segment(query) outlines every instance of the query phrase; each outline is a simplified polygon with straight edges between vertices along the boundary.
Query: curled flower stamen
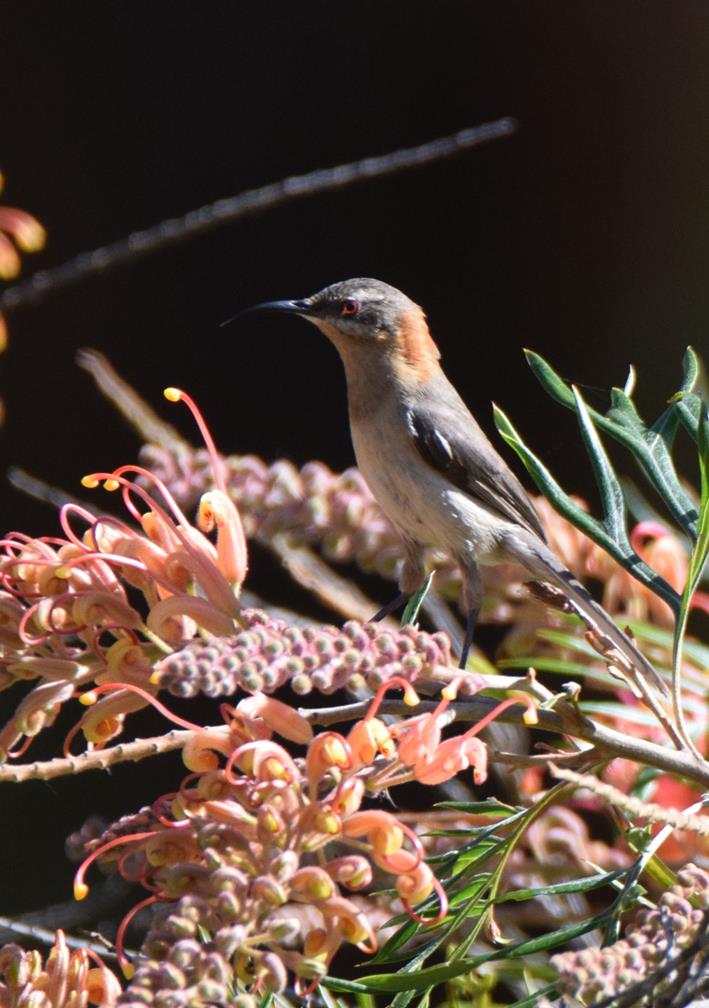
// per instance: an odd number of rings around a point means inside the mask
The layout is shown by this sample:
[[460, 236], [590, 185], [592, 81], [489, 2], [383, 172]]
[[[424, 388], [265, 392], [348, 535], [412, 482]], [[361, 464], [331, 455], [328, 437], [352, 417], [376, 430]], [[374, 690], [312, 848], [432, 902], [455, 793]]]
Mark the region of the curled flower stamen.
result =
[[399, 676], [393, 676], [381, 684], [374, 697], [371, 705], [365, 716], [365, 720], [370, 719], [374, 717], [387, 691], [393, 688], [398, 687], [404, 691], [404, 702], [409, 706], [416, 706], [419, 702], [419, 697], [412, 685], [406, 680]]
[[135, 972], [133, 965], [127, 958], [124, 951], [124, 942], [125, 936], [128, 926], [134, 917], [143, 909], [159, 901], [159, 897], [155, 895], [151, 895], [138, 903], [128, 911], [122, 920], [117, 931], [115, 944], [116, 948], [116, 956], [122, 972], [125, 978], [131, 980]]
[[176, 725], [197, 732], [203, 731], [201, 726], [188, 721], [173, 713], [151, 694], [138, 686], [128, 683], [107, 683], [96, 686], [91, 690], [82, 694], [79, 698], [79, 702], [86, 706], [94, 705], [98, 696], [102, 694], [122, 690], [126, 690], [139, 696], [161, 713], [167, 719]]
[[448, 912], [448, 898], [444, 888], [434, 873], [430, 872], [431, 877], [430, 882], [438, 897], [439, 907], [438, 914], [432, 918], [417, 914], [414, 910], [406, 897], [401, 896], [402, 902], [407, 914], [417, 923], [427, 926], [435, 926], [441, 923], [445, 918]]
[[505, 710], [516, 703], [523, 703], [527, 709], [523, 715], [524, 724], [530, 726], [538, 723], [538, 718], [536, 706], [530, 697], [524, 693], [519, 695], [505, 699], [464, 734], [461, 738], [469, 738], [476, 735], [495, 719]]
[[200, 410], [191, 396], [179, 388], [169, 387], [164, 390], [163, 394], [169, 402], [183, 402], [191, 412], [201, 434], [209, 457], [216, 486], [225, 494], [228, 495], [225, 478], [225, 465], [218, 453], [212, 436]]
[[88, 894], [89, 887], [84, 880], [86, 872], [93, 862], [112, 849], [123, 844], [144, 840], [155, 835], [157, 830], [146, 831], [146, 832], [130, 834], [113, 838], [90, 853], [81, 863], [74, 876], [74, 899], [81, 902]]

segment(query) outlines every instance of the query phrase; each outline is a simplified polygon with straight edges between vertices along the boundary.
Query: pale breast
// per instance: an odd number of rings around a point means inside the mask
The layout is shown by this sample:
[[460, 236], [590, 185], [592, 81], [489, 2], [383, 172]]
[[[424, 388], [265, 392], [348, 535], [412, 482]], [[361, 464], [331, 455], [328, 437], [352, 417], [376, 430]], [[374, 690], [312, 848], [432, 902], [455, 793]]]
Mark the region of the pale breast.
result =
[[490, 512], [437, 473], [421, 459], [398, 415], [383, 417], [379, 412], [375, 417], [358, 419], [352, 426], [352, 437], [359, 468], [383, 511], [402, 532], [421, 545], [444, 549], [460, 560], [470, 558], [482, 563], [498, 561], [498, 544], [509, 523]]

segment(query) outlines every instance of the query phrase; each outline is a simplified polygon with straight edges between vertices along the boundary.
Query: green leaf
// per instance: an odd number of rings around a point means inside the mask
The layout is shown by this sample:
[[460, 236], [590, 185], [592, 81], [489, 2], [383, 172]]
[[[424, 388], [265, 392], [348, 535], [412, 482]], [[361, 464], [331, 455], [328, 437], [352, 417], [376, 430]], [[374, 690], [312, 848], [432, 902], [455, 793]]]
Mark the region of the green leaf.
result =
[[[631, 630], [638, 640], [655, 644], [669, 651], [672, 647], [673, 641], [673, 632], [660, 627], [645, 623], [630, 621]], [[685, 641], [684, 650], [686, 655], [701, 671], [709, 666], [709, 647], [696, 639]], [[702, 673], [698, 681], [702, 683], [703, 691], [706, 691], [706, 679]]]
[[686, 631], [692, 597], [698, 585], [709, 551], [709, 411], [703, 402], [699, 419], [698, 432], [698, 446], [700, 477], [700, 506], [696, 542], [689, 560], [686, 583], [682, 594], [679, 614], [676, 621], [673, 645], [673, 667], [672, 672], [675, 713], [686, 742], [698, 757], [699, 755], [688, 737], [684, 719], [681, 691], [681, 671], [684, 639]]
[[530, 996], [515, 1002], [508, 1008], [538, 1008], [541, 997], [547, 997], [556, 1000], [559, 996], [555, 982], [537, 991]]
[[326, 976], [322, 982], [331, 989], [345, 991], [371, 991], [375, 993], [393, 993], [404, 990], [424, 990], [476, 969], [485, 963], [528, 956], [558, 947], [604, 924], [607, 919], [607, 913], [603, 913], [530, 940], [525, 940], [488, 953], [445, 964], [425, 968], [413, 974], [398, 973], [394, 974], [376, 974], [365, 976], [356, 983]]
[[506, 893], [497, 900], [497, 904], [510, 901], [518, 902], [544, 896], [572, 893], [580, 893], [590, 891], [610, 883], [626, 874], [625, 869], [618, 869], [613, 871], [567, 882], [538, 887], [533, 889], [514, 890]]
[[573, 388], [574, 397], [583, 439], [592, 464], [601, 495], [604, 514], [604, 527], [613, 540], [630, 555], [635, 555], [629, 543], [627, 532], [625, 503], [620, 483], [610, 463], [584, 401], [577, 389]]
[[683, 361], [684, 371], [683, 381], [679, 391], [670, 399], [670, 403], [674, 405], [681, 423], [694, 440], [698, 441], [698, 429], [701, 406], [701, 398], [694, 392], [700, 381], [700, 361], [692, 348], [688, 347]]
[[[578, 506], [556, 481], [548, 470], [526, 445], [503, 411], [493, 404], [494, 417], [497, 428], [506, 443], [517, 453], [542, 494], [551, 502], [555, 509], [606, 551], [633, 575], [638, 580], [666, 601], [676, 613], [679, 606], [679, 596], [669, 584], [631, 550], [623, 549], [607, 531], [603, 524], [598, 521]], [[596, 422], [599, 415], [592, 413]]]
[[433, 807], [437, 809], [443, 809], [475, 815], [507, 815], [525, 810], [516, 808], [502, 803], [493, 798], [489, 798], [485, 800], [477, 802], [465, 802], [447, 801], [435, 803]]
[[400, 623], [401, 627], [416, 623], [420, 609], [430, 588], [433, 576], [433, 573], [429, 573], [426, 578], [422, 586], [412, 596], [407, 603], [403, 612]]
[[[596, 426], [612, 437], [630, 451], [649, 482], [660, 496], [678, 524], [693, 538], [696, 534], [697, 514], [691, 499], [682, 486], [675, 470], [666, 440], [665, 420], [660, 430], [648, 429], [638, 414], [630, 397], [622, 389], [613, 389], [611, 393], [612, 404], [607, 416], [589, 408], [588, 412]], [[577, 406], [573, 390], [553, 369], [543, 358], [531, 351], [525, 351], [526, 358], [533, 372], [547, 392], [558, 402], [575, 411]]]

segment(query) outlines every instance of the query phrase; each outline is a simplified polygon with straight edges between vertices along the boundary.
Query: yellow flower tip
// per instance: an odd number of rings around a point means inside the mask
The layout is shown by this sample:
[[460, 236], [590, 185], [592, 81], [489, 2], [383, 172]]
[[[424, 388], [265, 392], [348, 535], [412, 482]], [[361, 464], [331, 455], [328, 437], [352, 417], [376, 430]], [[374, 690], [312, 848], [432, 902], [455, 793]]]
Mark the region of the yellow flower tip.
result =
[[120, 485], [120, 481], [113, 479], [106, 479], [103, 483], [104, 489], [109, 492], [113, 492], [119, 489]]
[[151, 675], [148, 680], [150, 685], [160, 686], [161, 682], [161, 675], [160, 671], [155, 670]]
[[534, 725], [538, 724], [538, 716], [536, 708], [531, 706], [523, 713], [523, 721], [525, 725]]
[[26, 217], [23, 221], [23, 226], [17, 230], [16, 239], [19, 246], [24, 252], [31, 253], [39, 251], [45, 246], [47, 235], [45, 230], [40, 223], [33, 218]]
[[83, 694], [78, 698], [80, 703], [85, 706], [90, 706], [95, 704], [98, 698], [97, 694], [93, 691], [88, 691]]
[[99, 486], [99, 481], [95, 477], [91, 475], [85, 475], [80, 481], [82, 486], [88, 489], [94, 489]]
[[0, 279], [7, 281], [15, 279], [18, 275], [20, 271], [20, 266], [19, 259], [16, 259], [9, 254], [0, 261]]
[[175, 387], [168, 387], [164, 389], [163, 394], [166, 399], [171, 402], [178, 402], [182, 399], [182, 394], [181, 390]]
[[74, 900], [79, 901], [85, 899], [89, 892], [89, 888], [84, 882], [80, 882], [74, 884]]
[[121, 964], [121, 969], [125, 979], [130, 981], [133, 977], [135, 973], [134, 965], [126, 961]]
[[60, 579], [66, 580], [70, 577], [71, 569], [65, 565], [62, 565], [54, 569], [54, 576]]
[[406, 705], [412, 707], [418, 705], [419, 701], [418, 695], [413, 687], [409, 685], [404, 691], [404, 701]]

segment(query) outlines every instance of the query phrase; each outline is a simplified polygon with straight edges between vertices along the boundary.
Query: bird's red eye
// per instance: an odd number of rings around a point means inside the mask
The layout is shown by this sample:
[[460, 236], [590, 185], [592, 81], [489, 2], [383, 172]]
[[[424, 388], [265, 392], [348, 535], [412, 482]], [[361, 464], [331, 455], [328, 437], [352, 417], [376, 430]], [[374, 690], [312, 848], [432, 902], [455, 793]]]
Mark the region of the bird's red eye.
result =
[[343, 300], [341, 304], [341, 314], [344, 316], [356, 315], [359, 310], [359, 304], [356, 300], [348, 298]]

